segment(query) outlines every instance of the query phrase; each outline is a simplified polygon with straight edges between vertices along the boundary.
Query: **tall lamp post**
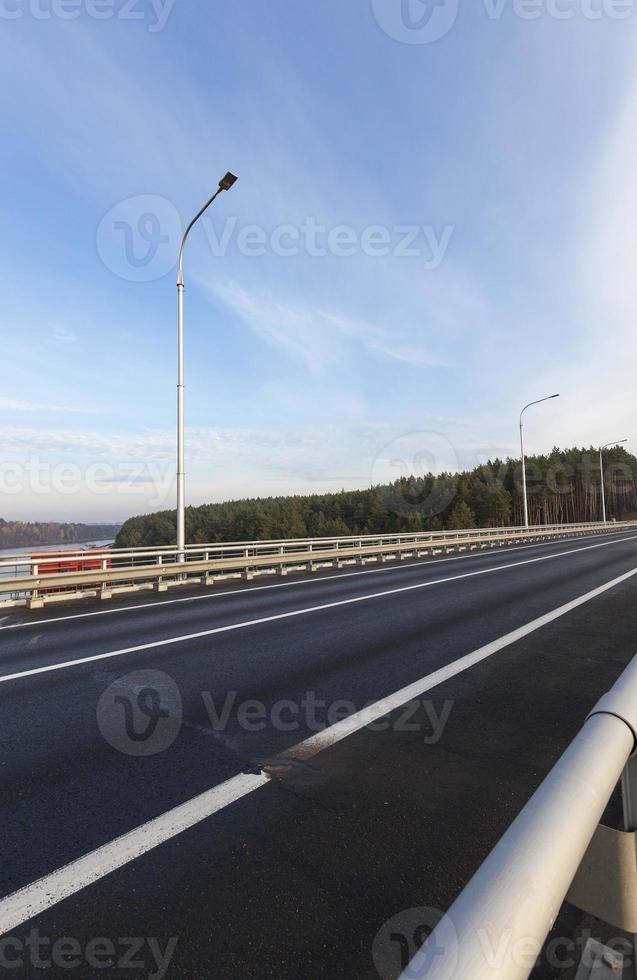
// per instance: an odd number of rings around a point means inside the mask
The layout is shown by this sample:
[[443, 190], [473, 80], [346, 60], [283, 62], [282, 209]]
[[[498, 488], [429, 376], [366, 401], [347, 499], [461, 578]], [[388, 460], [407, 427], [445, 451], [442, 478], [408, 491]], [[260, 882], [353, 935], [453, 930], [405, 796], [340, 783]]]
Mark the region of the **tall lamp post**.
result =
[[523, 420], [523, 416], [527, 409], [537, 404], [560, 397], [559, 393], [528, 403], [522, 410], [520, 414], [520, 433], [521, 455], [522, 466], [523, 488], [524, 516], [524, 525], [527, 529], [529, 525], [526, 473], [524, 441]]
[[609, 443], [601, 447], [599, 452], [600, 462], [601, 492], [603, 523], [606, 524], [607, 520], [605, 493], [604, 467], [603, 460], [603, 451], [608, 448], [628, 442], [628, 439], [624, 439], [618, 441]]
[[179, 255], [178, 278], [177, 286], [178, 294], [178, 380], [177, 393], [178, 413], [177, 430], [177, 536], [178, 560], [183, 562], [185, 555], [185, 447], [184, 424], [184, 374], [183, 351], [183, 295], [184, 291], [183, 260], [186, 243], [193, 227], [215, 200], [221, 192], [229, 190], [238, 178], [229, 171], [219, 183], [217, 191], [197, 214], [188, 226], [183, 237]]

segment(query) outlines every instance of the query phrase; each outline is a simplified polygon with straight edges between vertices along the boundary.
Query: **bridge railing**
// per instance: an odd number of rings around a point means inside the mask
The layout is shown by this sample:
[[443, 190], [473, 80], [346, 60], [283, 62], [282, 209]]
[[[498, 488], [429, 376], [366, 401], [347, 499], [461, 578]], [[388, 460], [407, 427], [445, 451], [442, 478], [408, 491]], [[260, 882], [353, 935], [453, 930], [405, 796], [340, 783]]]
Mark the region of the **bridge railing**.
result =
[[[636, 857], [637, 791], [637, 656], [629, 665], [610, 692], [603, 697], [590, 714], [580, 732], [403, 973], [399, 980], [527, 980], [565, 900], [624, 933], [637, 934], [637, 862]], [[624, 831], [617, 831], [599, 824], [612, 794], [621, 778], [624, 807]], [[627, 978], [627, 972], [615, 950], [602, 947], [606, 958], [587, 976]], [[634, 955], [629, 955], [628, 966], [634, 967]]]
[[[249, 580], [257, 575], [285, 574], [296, 569], [314, 570], [329, 565], [340, 567], [344, 565], [507, 546], [537, 539], [544, 540], [637, 527], [637, 521], [611, 524], [593, 523], [535, 526], [531, 528], [493, 528], [413, 533], [345, 536], [326, 538], [214, 543], [188, 545], [181, 554], [176, 547], [144, 547], [125, 549], [72, 550], [34, 556], [6, 555], [0, 559], [0, 606], [29, 603], [35, 605], [88, 595], [110, 598], [114, 593], [154, 587], [163, 591], [173, 586], [198, 583], [211, 584], [222, 577], [242, 575]], [[89, 563], [89, 570], [59, 571], [61, 561], [68, 565]]]

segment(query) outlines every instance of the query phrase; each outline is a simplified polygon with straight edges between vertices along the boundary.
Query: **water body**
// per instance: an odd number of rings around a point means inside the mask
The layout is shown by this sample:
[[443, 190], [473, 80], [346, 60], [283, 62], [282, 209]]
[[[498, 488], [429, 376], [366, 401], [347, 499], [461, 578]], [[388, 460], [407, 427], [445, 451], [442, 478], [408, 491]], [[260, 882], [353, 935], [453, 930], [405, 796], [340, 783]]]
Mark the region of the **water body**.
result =
[[98, 547], [106, 547], [114, 544], [113, 538], [106, 540], [71, 543], [61, 543], [50, 545], [40, 545], [34, 544], [27, 546], [4, 549], [0, 549], [0, 560], [6, 556], [29, 555], [35, 553], [73, 551], [78, 551], [90, 549]]
[[66, 544], [44, 545], [32, 545], [20, 548], [0, 549], [0, 581], [4, 578], [12, 578], [21, 575], [29, 574], [30, 568], [28, 563], [14, 562], [3, 566], [2, 562], [8, 558], [12, 558], [22, 555], [29, 556], [34, 553], [41, 554], [48, 552], [65, 552], [86, 551], [96, 548], [101, 548], [113, 545], [113, 539], [109, 539]]

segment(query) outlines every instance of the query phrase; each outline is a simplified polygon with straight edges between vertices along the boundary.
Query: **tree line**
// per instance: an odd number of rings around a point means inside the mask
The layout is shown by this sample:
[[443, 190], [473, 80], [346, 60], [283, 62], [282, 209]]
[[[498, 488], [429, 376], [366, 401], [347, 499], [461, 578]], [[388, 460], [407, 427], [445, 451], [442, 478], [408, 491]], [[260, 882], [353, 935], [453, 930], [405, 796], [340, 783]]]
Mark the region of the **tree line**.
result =
[[[246, 499], [186, 508], [186, 542], [196, 544], [234, 541], [330, 537], [337, 536], [514, 526], [523, 523], [522, 477], [520, 460], [491, 460], [469, 472], [403, 477], [390, 484], [360, 490], [323, 494]], [[601, 486], [598, 451], [593, 448], [561, 450], [555, 447], [550, 454], [527, 457], [527, 480], [530, 523], [535, 524], [578, 523], [602, 519]], [[609, 519], [629, 519], [637, 514], [637, 458], [619, 446], [604, 453], [607, 512]], [[176, 514], [172, 510], [127, 519], [116, 538], [116, 547], [162, 546], [176, 543]]]
[[67, 523], [6, 521], [0, 517], [0, 549], [34, 546], [62, 545], [115, 538], [120, 529], [120, 525], [91, 525]]

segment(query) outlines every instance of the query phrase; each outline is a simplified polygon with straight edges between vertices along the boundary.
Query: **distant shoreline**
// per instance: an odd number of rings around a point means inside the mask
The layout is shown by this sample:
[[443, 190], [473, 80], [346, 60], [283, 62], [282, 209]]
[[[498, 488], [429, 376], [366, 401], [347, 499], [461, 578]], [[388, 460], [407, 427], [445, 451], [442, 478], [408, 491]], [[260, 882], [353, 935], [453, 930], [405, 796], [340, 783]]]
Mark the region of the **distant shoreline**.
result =
[[43, 522], [6, 521], [0, 518], [0, 551], [6, 551], [11, 549], [59, 547], [63, 549], [101, 540], [115, 540], [121, 526], [120, 524], [94, 524]]
[[114, 544], [114, 538], [106, 539], [95, 539], [61, 545], [57, 542], [51, 545], [40, 544], [36, 545], [31, 544], [20, 546], [12, 546], [0, 548], [0, 559], [5, 559], [8, 557], [19, 556], [29, 557], [34, 554], [47, 553], [53, 554], [57, 552], [88, 551], [95, 549], [103, 549], [112, 548]]

